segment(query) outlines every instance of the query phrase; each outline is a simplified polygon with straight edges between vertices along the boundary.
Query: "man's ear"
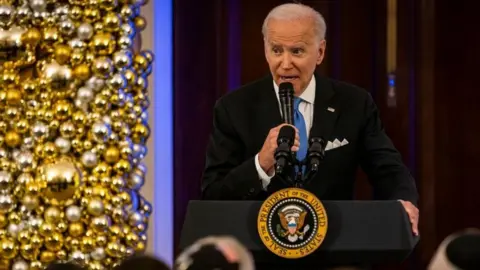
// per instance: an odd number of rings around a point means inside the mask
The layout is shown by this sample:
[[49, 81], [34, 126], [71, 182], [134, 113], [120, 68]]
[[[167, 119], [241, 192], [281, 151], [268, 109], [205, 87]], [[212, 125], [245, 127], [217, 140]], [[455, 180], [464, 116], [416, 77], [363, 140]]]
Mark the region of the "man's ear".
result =
[[322, 63], [325, 55], [326, 47], [326, 40], [324, 39], [320, 42], [318, 50], [318, 54], [316, 64], [319, 65]]

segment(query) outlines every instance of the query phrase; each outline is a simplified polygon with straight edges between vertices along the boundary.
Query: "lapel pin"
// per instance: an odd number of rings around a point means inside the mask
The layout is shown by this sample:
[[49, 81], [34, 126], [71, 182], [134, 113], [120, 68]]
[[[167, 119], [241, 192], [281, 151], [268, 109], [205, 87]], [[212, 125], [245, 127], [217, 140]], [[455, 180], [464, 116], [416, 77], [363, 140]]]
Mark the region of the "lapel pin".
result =
[[335, 112], [335, 109], [330, 107], [328, 107], [327, 110], [331, 112]]

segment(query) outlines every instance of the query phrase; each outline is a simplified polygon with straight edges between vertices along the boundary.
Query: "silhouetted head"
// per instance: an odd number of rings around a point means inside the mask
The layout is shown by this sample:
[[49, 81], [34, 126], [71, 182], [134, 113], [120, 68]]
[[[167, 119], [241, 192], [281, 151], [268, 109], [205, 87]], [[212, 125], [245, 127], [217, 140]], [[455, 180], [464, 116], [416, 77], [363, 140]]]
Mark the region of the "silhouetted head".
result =
[[185, 250], [177, 259], [175, 263], [175, 270], [253, 270], [254, 268], [253, 260], [246, 248], [233, 238], [229, 237], [206, 237], [208, 238], [201, 239]]
[[170, 268], [162, 261], [154, 257], [147, 255], [135, 255], [124, 260], [120, 265], [115, 268], [115, 270], [170, 270]]
[[66, 263], [54, 262], [56, 263], [52, 263], [47, 266], [46, 270], [82, 270], [85, 269], [76, 264], [70, 263]]

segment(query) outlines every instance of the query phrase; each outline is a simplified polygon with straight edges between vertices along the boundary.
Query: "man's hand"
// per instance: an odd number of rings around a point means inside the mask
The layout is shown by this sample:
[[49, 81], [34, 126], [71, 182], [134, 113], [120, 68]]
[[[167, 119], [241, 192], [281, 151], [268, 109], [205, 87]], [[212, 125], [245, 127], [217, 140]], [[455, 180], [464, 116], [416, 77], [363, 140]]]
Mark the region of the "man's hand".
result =
[[419, 217], [419, 211], [411, 202], [407, 201], [399, 200], [405, 209], [409, 217], [410, 221], [412, 225], [412, 229], [413, 233], [417, 236], [419, 235], [418, 229]]
[[[275, 157], [274, 159], [275, 151], [278, 146], [277, 141], [279, 132], [282, 127], [289, 124], [283, 124], [271, 129], [259, 153], [258, 157], [261, 168], [266, 172], [271, 172], [275, 163]], [[300, 146], [298, 130], [293, 126], [291, 126], [295, 128], [296, 132], [294, 145], [293, 145], [291, 150], [295, 152], [299, 150], [299, 144]]]

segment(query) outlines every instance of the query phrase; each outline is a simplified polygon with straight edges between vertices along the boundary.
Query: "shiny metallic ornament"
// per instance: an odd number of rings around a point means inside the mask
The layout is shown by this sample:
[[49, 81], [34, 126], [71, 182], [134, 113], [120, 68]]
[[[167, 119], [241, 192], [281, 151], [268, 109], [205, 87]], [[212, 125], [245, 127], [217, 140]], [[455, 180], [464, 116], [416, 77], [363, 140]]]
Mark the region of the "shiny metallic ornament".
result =
[[105, 80], [100, 77], [96, 76], [92, 76], [86, 83], [86, 86], [91, 89], [95, 91], [98, 91], [102, 89], [105, 84]]
[[0, 27], [5, 29], [9, 27], [13, 23], [15, 12], [14, 8], [10, 5], [6, 4], [0, 4]]
[[12, 266], [12, 270], [29, 270], [29, 263], [28, 265], [25, 261], [21, 260], [18, 260], [14, 262]]
[[72, 20], [68, 19], [63, 19], [59, 24], [59, 29], [61, 33], [67, 36], [70, 36], [74, 34], [75, 30], [76, 30], [75, 25]]
[[[9, 235], [12, 237], [16, 238], [20, 230], [21, 230], [20, 225], [14, 223], [10, 223], [8, 226], [7, 230]], [[1, 206], [1, 196], [0, 198], [0, 208]]]
[[17, 22], [21, 25], [26, 25], [29, 21], [33, 15], [33, 14], [31, 10], [27, 5], [19, 7], [16, 10], [16, 18]]
[[115, 74], [107, 81], [107, 85], [112, 89], [116, 90], [125, 88], [127, 86], [127, 82], [126, 79], [123, 74], [119, 73], [116, 74]]
[[37, 162], [32, 152], [28, 151], [21, 151], [15, 158], [18, 169], [23, 172], [29, 172], [35, 169], [37, 165]]
[[69, 10], [69, 6], [67, 5], [57, 5], [54, 10], [54, 13], [55, 17], [59, 18], [59, 19], [63, 20], [67, 19], [70, 11]]
[[82, 212], [80, 207], [75, 205], [71, 205], [73, 206], [69, 206], [66, 210], [65, 215], [68, 221], [72, 222], [76, 222], [80, 220], [82, 216]]
[[31, 133], [34, 139], [39, 140], [44, 140], [49, 134], [49, 127], [45, 123], [38, 121], [33, 125], [31, 129]]
[[77, 35], [80, 40], [84, 41], [89, 40], [92, 38], [94, 31], [93, 26], [89, 23], [82, 23], [77, 29]]
[[9, 192], [12, 188], [14, 183], [13, 182], [12, 176], [10, 172], [4, 171], [0, 171], [0, 193], [4, 193]]
[[85, 42], [78, 38], [73, 38], [75, 39], [71, 39], [68, 44], [73, 50], [77, 50], [82, 51], [86, 48], [86, 46]]
[[96, 166], [98, 163], [98, 158], [96, 154], [90, 151], [87, 151], [82, 154], [81, 160], [82, 164], [88, 168], [92, 168]]
[[98, 142], [104, 142], [107, 140], [111, 133], [109, 126], [102, 122], [97, 122], [92, 125], [91, 132], [93, 139], [97, 141]]
[[101, 261], [105, 259], [106, 258], [106, 254], [104, 248], [100, 247], [96, 247], [90, 254], [91, 258], [97, 261]]
[[118, 40], [118, 46], [122, 49], [128, 49], [132, 47], [133, 43], [133, 42], [132, 38], [127, 35], [122, 35]]
[[29, 6], [30, 6], [32, 10], [40, 12], [45, 11], [47, 7], [47, 3], [46, 0], [29, 0]]
[[80, 87], [77, 92], [77, 100], [78, 100], [83, 103], [87, 103], [93, 100], [94, 97], [94, 93], [92, 89], [88, 87]]
[[129, 176], [127, 184], [129, 188], [135, 190], [139, 190], [144, 184], [144, 179], [142, 176], [135, 173], [133, 173]]
[[44, 194], [45, 198], [54, 205], [63, 204], [77, 195], [79, 195], [78, 187], [80, 186], [82, 176], [79, 170], [72, 162], [65, 160], [60, 160], [51, 164], [45, 165], [39, 176], [39, 180], [46, 188]]
[[71, 143], [70, 140], [67, 139], [62, 137], [58, 137], [55, 141], [55, 144], [58, 149], [60, 153], [65, 154], [66, 154], [70, 151], [71, 147]]

